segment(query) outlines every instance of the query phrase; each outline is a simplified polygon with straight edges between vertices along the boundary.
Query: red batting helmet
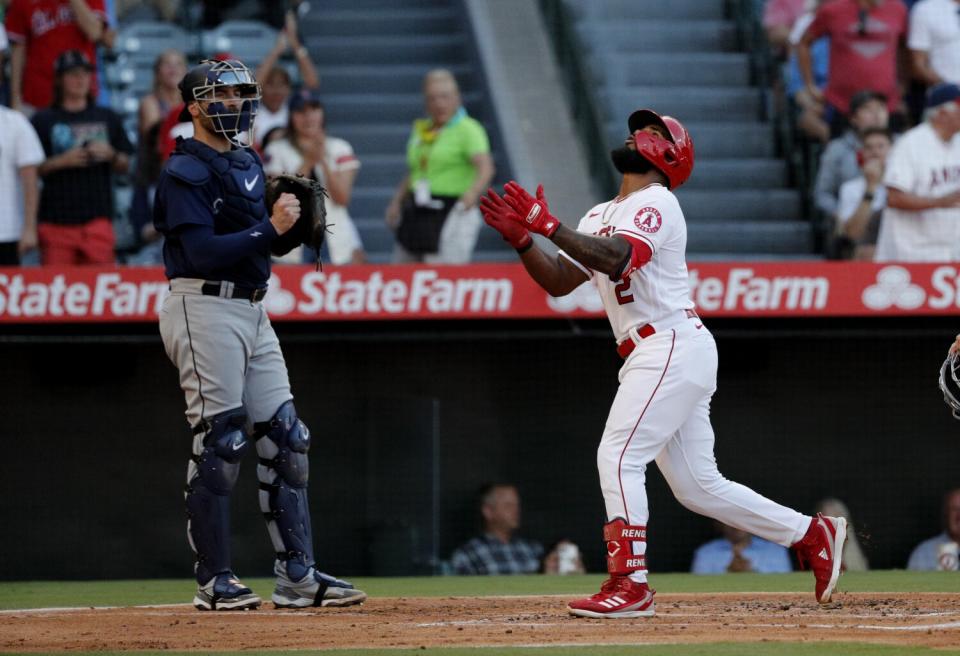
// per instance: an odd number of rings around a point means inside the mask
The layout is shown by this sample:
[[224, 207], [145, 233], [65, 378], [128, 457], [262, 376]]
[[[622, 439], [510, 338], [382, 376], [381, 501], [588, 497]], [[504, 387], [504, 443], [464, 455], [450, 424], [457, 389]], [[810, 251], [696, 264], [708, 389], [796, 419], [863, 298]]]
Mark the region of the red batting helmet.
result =
[[[628, 127], [633, 138], [638, 152], [667, 177], [669, 189], [674, 189], [683, 184], [691, 175], [694, 164], [694, 147], [691, 137], [683, 125], [675, 118], [668, 116], [661, 116], [650, 109], [641, 109], [632, 113], [628, 120]], [[660, 125], [670, 136], [669, 141], [649, 132], [635, 133], [650, 124]]]

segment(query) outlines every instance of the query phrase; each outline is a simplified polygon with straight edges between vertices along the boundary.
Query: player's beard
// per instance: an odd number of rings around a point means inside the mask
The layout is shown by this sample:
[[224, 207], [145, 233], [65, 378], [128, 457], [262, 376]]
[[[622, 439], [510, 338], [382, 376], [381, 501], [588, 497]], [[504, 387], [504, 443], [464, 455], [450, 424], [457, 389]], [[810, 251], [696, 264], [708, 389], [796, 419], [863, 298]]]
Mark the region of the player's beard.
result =
[[218, 132], [215, 128], [213, 119], [206, 115], [202, 114], [198, 117], [199, 127], [210, 136], [217, 138], [223, 138], [223, 135]]
[[644, 158], [636, 151], [624, 145], [611, 151], [611, 159], [616, 169], [622, 174], [644, 174], [648, 172], [653, 168], [649, 161]]

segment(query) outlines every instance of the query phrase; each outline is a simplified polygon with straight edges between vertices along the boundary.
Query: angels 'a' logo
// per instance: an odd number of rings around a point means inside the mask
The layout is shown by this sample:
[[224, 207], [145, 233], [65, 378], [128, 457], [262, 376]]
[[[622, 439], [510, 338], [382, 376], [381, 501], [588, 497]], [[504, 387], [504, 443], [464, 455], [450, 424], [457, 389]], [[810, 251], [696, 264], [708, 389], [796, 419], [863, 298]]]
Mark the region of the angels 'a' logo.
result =
[[662, 219], [661, 215], [657, 209], [652, 207], [644, 207], [637, 212], [634, 219], [635, 226], [642, 231], [648, 233], [654, 233], [658, 231], [662, 224]]
[[621, 546], [617, 541], [608, 541], [607, 544], [607, 553], [608, 557], [612, 558], [616, 556], [620, 550]]

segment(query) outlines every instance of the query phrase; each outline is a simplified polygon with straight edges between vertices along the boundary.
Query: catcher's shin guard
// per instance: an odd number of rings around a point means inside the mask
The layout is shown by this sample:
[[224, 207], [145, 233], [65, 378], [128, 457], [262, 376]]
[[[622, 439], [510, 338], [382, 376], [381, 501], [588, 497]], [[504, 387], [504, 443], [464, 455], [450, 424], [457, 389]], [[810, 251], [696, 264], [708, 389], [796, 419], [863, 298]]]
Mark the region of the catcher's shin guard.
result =
[[249, 446], [244, 430], [246, 415], [241, 408], [222, 413], [195, 426], [192, 455], [188, 465], [185, 499], [188, 521], [188, 538], [197, 558], [196, 576], [199, 583], [204, 584], [216, 575], [230, 570], [229, 524], [230, 520], [230, 495], [239, 474], [240, 461]]
[[301, 580], [314, 564], [312, 536], [307, 494], [308, 474], [308, 452], [310, 444], [310, 431], [298, 418], [292, 401], [286, 401], [277, 411], [271, 420], [254, 424], [254, 430], [259, 458], [258, 475], [260, 486], [259, 496], [261, 509], [267, 522], [267, 527], [278, 559], [285, 564], [287, 575], [293, 581]]

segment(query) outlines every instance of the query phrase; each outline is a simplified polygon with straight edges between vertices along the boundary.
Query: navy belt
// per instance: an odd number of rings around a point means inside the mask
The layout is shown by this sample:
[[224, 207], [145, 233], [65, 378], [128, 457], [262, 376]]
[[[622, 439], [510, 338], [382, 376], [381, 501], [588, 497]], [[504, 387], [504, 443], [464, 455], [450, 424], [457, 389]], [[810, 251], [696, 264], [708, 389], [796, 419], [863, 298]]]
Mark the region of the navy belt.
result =
[[266, 287], [259, 288], [255, 287], [249, 287], [233, 284], [231, 292], [227, 295], [221, 293], [223, 286], [231, 284], [227, 282], [209, 281], [203, 283], [201, 289], [201, 293], [205, 295], [248, 300], [252, 302], [257, 302], [262, 301], [267, 291]]

